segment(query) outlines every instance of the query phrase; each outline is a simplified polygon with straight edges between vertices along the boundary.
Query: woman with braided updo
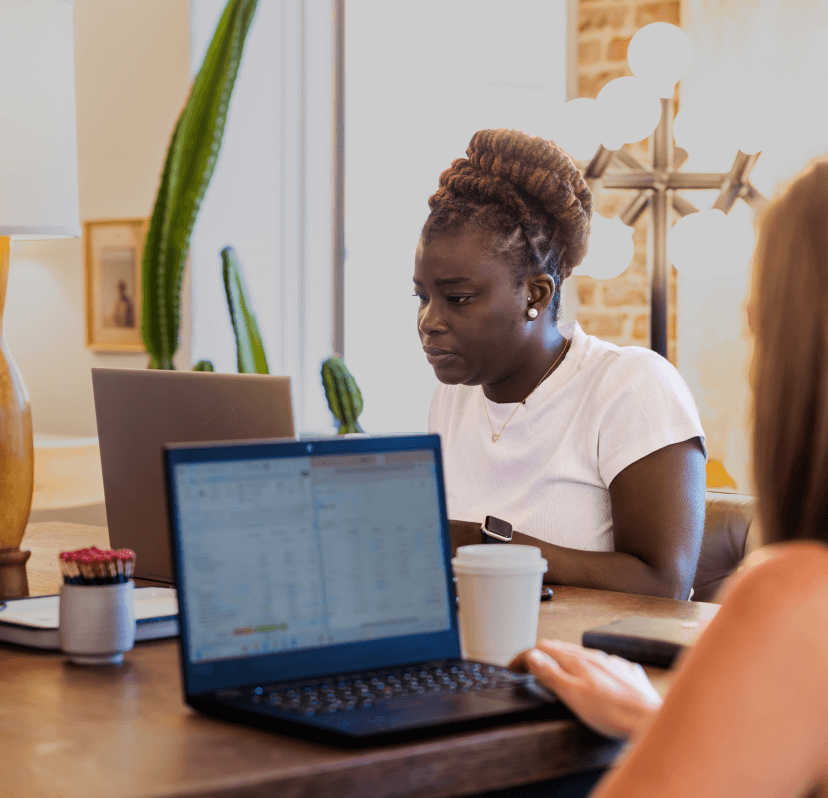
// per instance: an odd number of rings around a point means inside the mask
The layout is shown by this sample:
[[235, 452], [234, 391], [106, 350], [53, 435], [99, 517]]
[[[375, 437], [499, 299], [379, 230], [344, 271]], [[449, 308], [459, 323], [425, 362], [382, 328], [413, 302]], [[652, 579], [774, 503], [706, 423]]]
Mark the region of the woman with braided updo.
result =
[[426, 354], [440, 382], [430, 409], [429, 430], [441, 434], [449, 516], [456, 521], [451, 527], [454, 546], [498, 540], [479, 530], [486, 515], [505, 520], [514, 527], [513, 542], [539, 546], [549, 564], [546, 582], [683, 598], [690, 594], [704, 525], [705, 439], [692, 396], [675, 368], [657, 354], [638, 347], [618, 347], [585, 334], [576, 322], [558, 329], [561, 284], [586, 255], [592, 209], [590, 190], [570, 158], [552, 142], [511, 130], [483, 130], [473, 136], [466, 155], [442, 173], [415, 255], [414, 286], [419, 299], [418, 330]]

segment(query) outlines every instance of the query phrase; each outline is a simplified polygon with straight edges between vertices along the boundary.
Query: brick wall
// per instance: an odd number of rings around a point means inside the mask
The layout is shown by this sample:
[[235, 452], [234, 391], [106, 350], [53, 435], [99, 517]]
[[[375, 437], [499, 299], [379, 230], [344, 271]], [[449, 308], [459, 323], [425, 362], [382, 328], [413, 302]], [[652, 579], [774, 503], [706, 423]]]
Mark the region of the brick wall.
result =
[[[578, 29], [578, 57], [579, 96], [593, 98], [605, 84], [614, 78], [630, 74], [626, 60], [627, 45], [637, 30], [650, 22], [665, 21], [678, 25], [680, 20], [680, 1], [646, 2], [642, 0], [579, 0]], [[635, 258], [626, 272], [613, 280], [596, 280], [590, 277], [573, 275], [579, 300], [578, 321], [585, 332], [619, 345], [637, 345], [649, 347], [649, 283], [647, 265], [647, 231], [650, 213], [646, 211], [636, 223], [634, 232]], [[668, 284], [668, 360], [676, 364], [676, 273], [673, 267], [669, 265]], [[635, 196], [633, 192], [600, 190], [594, 210], [611, 219]], [[632, 146], [644, 161], [649, 158], [646, 141]]]

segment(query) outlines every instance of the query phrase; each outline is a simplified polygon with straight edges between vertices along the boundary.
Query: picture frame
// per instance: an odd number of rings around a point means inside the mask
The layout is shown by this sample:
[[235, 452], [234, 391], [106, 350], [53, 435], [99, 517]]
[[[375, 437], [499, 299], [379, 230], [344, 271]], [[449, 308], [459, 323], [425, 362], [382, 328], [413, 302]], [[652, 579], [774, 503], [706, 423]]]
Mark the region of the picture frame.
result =
[[141, 332], [142, 273], [141, 260], [149, 219], [117, 219], [84, 221], [86, 306], [86, 347], [98, 352], [145, 352]]

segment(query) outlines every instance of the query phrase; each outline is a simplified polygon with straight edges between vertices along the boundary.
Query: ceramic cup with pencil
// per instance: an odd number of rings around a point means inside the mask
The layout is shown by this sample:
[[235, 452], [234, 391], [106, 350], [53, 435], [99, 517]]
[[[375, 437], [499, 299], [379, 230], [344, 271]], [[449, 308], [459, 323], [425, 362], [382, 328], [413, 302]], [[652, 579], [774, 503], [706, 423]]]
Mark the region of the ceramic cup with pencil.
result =
[[135, 553], [129, 549], [103, 550], [93, 547], [60, 554], [60, 565], [64, 580], [60, 593], [59, 630], [62, 648], [76, 664], [121, 664], [125, 653], [134, 646], [136, 626], [134, 600], [134, 583], [131, 578], [135, 562]]

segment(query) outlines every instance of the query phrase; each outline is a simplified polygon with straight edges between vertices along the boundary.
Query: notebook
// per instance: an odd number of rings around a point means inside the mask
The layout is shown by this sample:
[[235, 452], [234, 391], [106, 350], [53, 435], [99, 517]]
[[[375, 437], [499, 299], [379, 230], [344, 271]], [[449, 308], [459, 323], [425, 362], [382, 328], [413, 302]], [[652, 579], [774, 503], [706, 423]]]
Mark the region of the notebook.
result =
[[[0, 605], [0, 642], [47, 650], [60, 650], [59, 619], [60, 595], [46, 595], [7, 600]], [[134, 595], [136, 623], [136, 642], [176, 636], [178, 632], [178, 611], [175, 588], [148, 586], [135, 588]]]
[[173, 579], [164, 485], [162, 445], [171, 441], [200, 441], [260, 438], [295, 437], [290, 377], [253, 374], [228, 374], [140, 369], [114, 369], [92, 368], [92, 376], [108, 528], [112, 548], [132, 548], [136, 553], [135, 577], [170, 584]]
[[270, 441], [166, 446], [166, 471], [181, 628], [180, 640], [185, 701], [197, 710], [224, 719], [336, 744], [389, 742], [459, 729], [543, 717], [571, 717], [562, 705], [526, 675], [461, 659], [439, 438], [436, 434], [393, 437], [340, 438], [298, 442]]

